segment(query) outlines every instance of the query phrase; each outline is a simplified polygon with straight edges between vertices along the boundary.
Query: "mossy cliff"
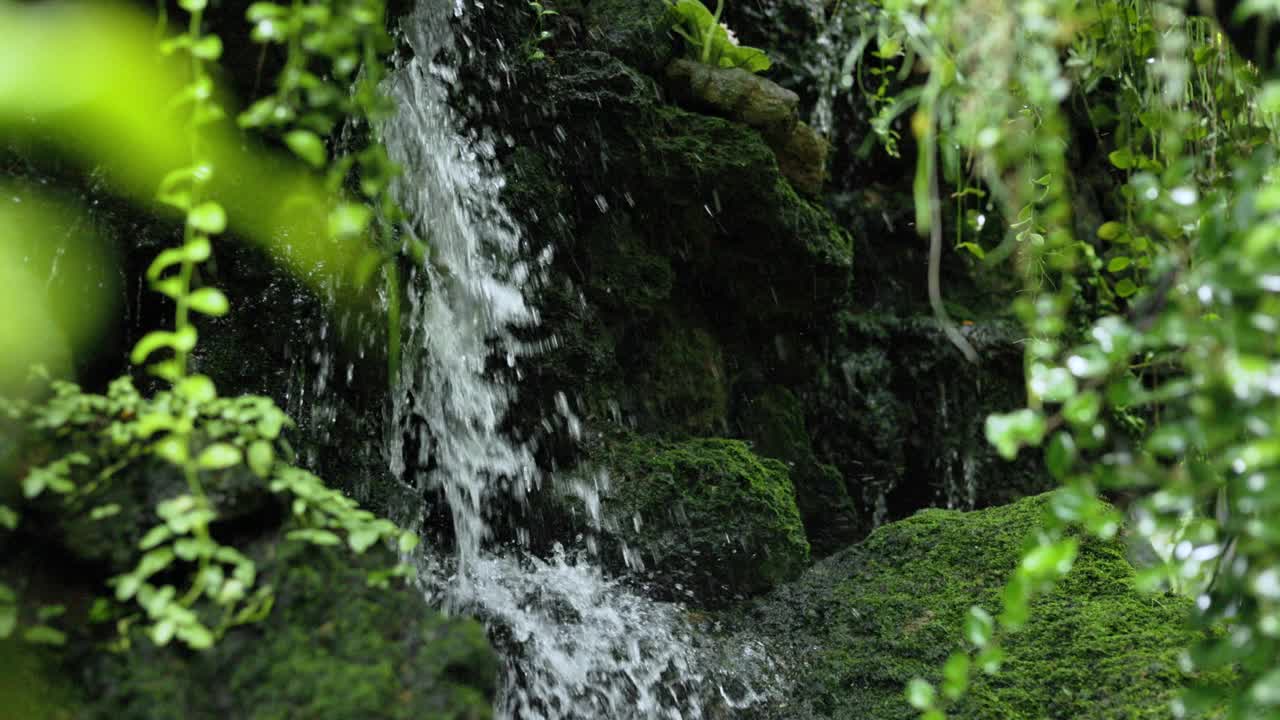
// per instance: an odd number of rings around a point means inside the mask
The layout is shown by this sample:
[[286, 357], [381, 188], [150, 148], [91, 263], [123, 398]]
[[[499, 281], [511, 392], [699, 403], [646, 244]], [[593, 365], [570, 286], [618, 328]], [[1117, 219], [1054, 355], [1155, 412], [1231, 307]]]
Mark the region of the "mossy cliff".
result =
[[[814, 718], [905, 720], [918, 715], [906, 702], [902, 688], [915, 676], [936, 680], [949, 653], [962, 648], [964, 617], [973, 604], [998, 613], [1000, 591], [1018, 562], [1026, 537], [1037, 528], [1047, 509], [1048, 497], [1042, 494], [1002, 507], [973, 512], [929, 510], [877, 529], [866, 541], [818, 563], [798, 581], [775, 592], [738, 621], [780, 642], [796, 688], [766, 716], [794, 720]], [[1122, 542], [1085, 541], [1071, 572], [1054, 592], [1033, 604], [1028, 625], [1002, 639], [1008, 657], [997, 675], [976, 674], [973, 687], [949, 717], [988, 720], [992, 718], [1119, 719], [1170, 717], [1170, 703], [1182, 687], [1193, 681], [1180, 667], [1179, 654], [1196, 636], [1187, 626], [1190, 600], [1176, 596], [1152, 596], [1138, 593]]]

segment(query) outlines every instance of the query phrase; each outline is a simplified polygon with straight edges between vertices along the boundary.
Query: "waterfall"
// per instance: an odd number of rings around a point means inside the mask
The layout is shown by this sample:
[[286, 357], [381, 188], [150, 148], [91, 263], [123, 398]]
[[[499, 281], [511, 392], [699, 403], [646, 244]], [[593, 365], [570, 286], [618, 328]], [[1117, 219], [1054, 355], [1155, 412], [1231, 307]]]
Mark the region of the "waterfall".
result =
[[520, 261], [520, 231], [503, 205], [493, 143], [468, 130], [448, 100], [459, 89], [455, 24], [465, 11], [464, 0], [421, 0], [401, 26], [412, 56], [395, 67], [386, 89], [399, 110], [381, 129], [389, 152], [404, 169], [395, 191], [414, 232], [431, 246], [431, 260], [410, 282], [401, 378], [393, 397], [386, 451], [391, 470], [404, 481], [442, 490], [450, 509], [457, 539], [456, 557], [425, 559], [422, 569], [424, 592], [447, 609], [474, 614], [487, 623], [507, 663], [498, 704], [499, 718], [707, 718], [706, 708], [740, 706], [756, 698], [743, 683], [718, 679], [726, 662], [710, 647], [699, 647], [679, 605], [652, 601], [605, 577], [586, 555], [560, 550], [550, 559], [530, 557], [519, 549], [491, 547], [487, 511], [519, 502], [541, 482], [530, 448], [505, 436], [501, 426], [516, 389], [491, 372], [494, 361], [516, 368], [525, 351], [511, 329], [536, 325], [539, 318], [526, 297], [541, 263]]

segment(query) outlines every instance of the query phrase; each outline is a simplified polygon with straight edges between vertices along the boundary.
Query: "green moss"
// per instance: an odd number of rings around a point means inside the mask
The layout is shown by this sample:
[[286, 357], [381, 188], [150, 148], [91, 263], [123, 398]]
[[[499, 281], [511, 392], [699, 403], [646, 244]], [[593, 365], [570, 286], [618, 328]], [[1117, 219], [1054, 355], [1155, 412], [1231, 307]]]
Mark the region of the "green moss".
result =
[[667, 588], [679, 584], [699, 591], [703, 600], [714, 603], [739, 593], [758, 593], [797, 575], [808, 562], [809, 551], [786, 467], [781, 462], [757, 457], [739, 440], [701, 439], [675, 443], [640, 437], [608, 447], [601, 460], [613, 473], [612, 489], [605, 503], [606, 513], [616, 520], [618, 537], [640, 553], [649, 569], [666, 580]]
[[758, 132], [742, 124], [664, 106], [657, 109], [659, 129], [649, 141], [652, 151], [639, 160], [651, 193], [663, 201], [662, 215], [652, 218], [661, 235], [692, 262], [703, 280], [735, 303], [739, 312], [762, 320], [804, 317], [827, 307], [846, 290], [852, 264], [852, 239], [822, 207], [798, 196], [780, 172], [772, 150]]
[[586, 236], [588, 269], [585, 278], [593, 299], [612, 310], [626, 314], [648, 314], [670, 297], [674, 281], [674, 273], [669, 259], [648, 249], [643, 236], [625, 213], [613, 213], [608, 216], [608, 220], [597, 225]]
[[171, 648], [156, 648], [139, 636], [128, 654], [101, 659], [96, 669], [97, 691], [92, 717], [115, 720], [166, 720], [215, 718], [341, 720], [354, 718], [483, 720], [491, 716], [490, 705], [498, 668], [480, 626], [472, 621], [446, 618], [425, 606], [415, 588], [376, 589], [366, 586], [364, 567], [391, 562], [390, 553], [380, 552], [354, 560], [346, 553], [280, 545], [276, 556], [265, 560], [269, 581], [276, 585], [276, 607], [267, 622], [235, 630], [210, 651], [194, 655]]
[[587, 24], [588, 38], [594, 46], [645, 72], [656, 73], [669, 61], [675, 51], [670, 31], [673, 23], [666, 0], [591, 0], [587, 8]]
[[848, 543], [859, 530], [858, 513], [849, 495], [841, 472], [833, 466], [819, 462], [814, 452], [806, 423], [803, 404], [795, 394], [785, 387], [773, 385], [744, 402], [738, 413], [737, 424], [745, 436], [752, 440], [755, 450], [763, 455], [784, 461], [790, 466], [799, 508], [815, 553], [826, 554]]
[[658, 321], [655, 327], [640, 328], [630, 342], [638, 348], [636, 358], [640, 364], [628, 363], [635, 386], [627, 392], [634, 396], [633, 404], [644, 411], [646, 425], [670, 431], [699, 435], [721, 434], [725, 430], [728, 401], [727, 374], [722, 350], [716, 338], [705, 329], [673, 313]]
[[[803, 709], [789, 708], [778, 717], [871, 718], [886, 720], [917, 717], [904, 700], [903, 687], [913, 677], [937, 678], [949, 653], [962, 647], [962, 619], [973, 604], [998, 612], [998, 593], [1018, 562], [1023, 542], [1044, 516], [1048, 496], [1036, 496], [1008, 506], [968, 513], [932, 509], [876, 530], [867, 541], [816, 566], [802, 580], [774, 595], [751, 623], [767, 625], [812, 658], [798, 676]], [[997, 675], [977, 677], [973, 689], [949, 717], [985, 720], [992, 718], [1168, 718], [1170, 700], [1189, 679], [1179, 668], [1179, 653], [1195, 637], [1186, 625], [1190, 602], [1179, 597], [1141, 595], [1134, 587], [1134, 571], [1125, 558], [1122, 542], [1085, 541], [1073, 570], [1053, 593], [1034, 604], [1028, 626], [1006, 639], [1007, 662]]]

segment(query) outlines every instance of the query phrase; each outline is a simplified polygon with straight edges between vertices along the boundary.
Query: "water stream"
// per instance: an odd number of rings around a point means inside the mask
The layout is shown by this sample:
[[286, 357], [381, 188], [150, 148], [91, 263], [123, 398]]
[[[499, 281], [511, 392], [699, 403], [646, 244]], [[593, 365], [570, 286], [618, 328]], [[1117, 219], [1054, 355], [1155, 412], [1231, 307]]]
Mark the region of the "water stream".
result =
[[[724, 646], [697, 639], [680, 605], [651, 601], [605, 576], [587, 552], [558, 549], [553, 558], [535, 558], [519, 548], [495, 547], [487, 514], [520, 502], [543, 482], [530, 449], [506, 436], [501, 425], [517, 389], [491, 372], [494, 361], [516, 369], [527, 350], [513, 336], [511, 329], [539, 322], [528, 296], [547, 259], [522, 260], [520, 231], [501, 202], [502, 178], [495, 168], [493, 144], [480, 133], [465, 131], [463, 120], [450, 105], [450, 94], [459, 91], [455, 29], [467, 6], [463, 0], [421, 0], [401, 26], [413, 56], [396, 67], [387, 87], [399, 110], [382, 130], [389, 152], [405, 170], [396, 192], [415, 232], [432, 246], [432, 260], [413, 277], [407, 311], [403, 373], [393, 400], [386, 449], [389, 467], [405, 482], [444, 492], [457, 537], [455, 555], [424, 560], [421, 584], [431, 600], [450, 611], [473, 614], [486, 622], [507, 663], [498, 703], [498, 716], [514, 720], [588, 718], [701, 718], [754, 701], [756, 693], [725, 670]], [[762, 653], [738, 643], [729, 665], [761, 663]]]

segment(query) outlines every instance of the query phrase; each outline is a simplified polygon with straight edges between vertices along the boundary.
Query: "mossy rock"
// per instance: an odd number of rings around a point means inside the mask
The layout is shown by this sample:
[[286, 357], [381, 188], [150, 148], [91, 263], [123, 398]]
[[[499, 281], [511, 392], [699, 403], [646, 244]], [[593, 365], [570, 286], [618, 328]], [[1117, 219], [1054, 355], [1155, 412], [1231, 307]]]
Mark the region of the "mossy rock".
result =
[[[769, 716], [791, 720], [825, 718], [914, 719], [919, 714], [906, 703], [902, 689], [915, 676], [937, 680], [949, 654], [964, 647], [963, 622], [970, 607], [977, 605], [998, 613], [999, 594], [1020, 559], [1024, 541], [1044, 518], [1050, 497], [1042, 494], [1002, 507], [973, 512], [930, 510], [878, 529], [863, 543], [815, 565], [802, 579], [775, 592], [742, 622], [779, 639], [799, 661], [794, 679], [797, 684], [787, 707], [776, 707]], [[1170, 701], [1193, 679], [1180, 669], [1179, 654], [1198, 637], [1187, 625], [1191, 602], [1183, 597], [1142, 595], [1135, 587], [1134, 574], [1121, 541], [1104, 541], [1084, 540], [1073, 569], [1052, 593], [1034, 603], [1027, 626], [1003, 640], [1008, 659], [996, 675], [976, 674], [973, 687], [948, 716], [960, 719], [1024, 718], [1109, 720], [1170, 717]]]
[[588, 42], [598, 49], [604, 51], [645, 72], [653, 74], [665, 66], [675, 51], [670, 29], [674, 23], [667, 0], [590, 0], [586, 12]]
[[235, 629], [209, 651], [194, 654], [173, 647], [157, 648], [139, 634], [126, 654], [99, 656], [90, 674], [95, 699], [85, 717], [106, 720], [211, 720], [230, 717], [251, 720], [348, 720], [355, 718], [457, 720], [488, 719], [499, 667], [479, 623], [461, 618], [447, 618], [428, 607], [413, 587], [369, 588], [365, 571], [395, 562], [391, 553], [378, 549], [357, 558], [345, 552], [286, 544], [275, 546], [264, 563], [265, 581], [275, 585], [276, 605], [263, 623]]
[[806, 423], [803, 403], [792, 391], [783, 386], [773, 385], [747, 398], [736, 411], [736, 423], [744, 436], [752, 440], [754, 448], [759, 454], [784, 461], [791, 469], [792, 482], [796, 489], [797, 503], [815, 554], [826, 554], [847, 544], [854, 538], [860, 527], [859, 514], [846, 486], [845, 480], [839, 469], [819, 461], [814, 451]]
[[755, 456], [743, 441], [707, 438], [674, 443], [642, 437], [621, 441], [606, 448], [596, 459], [610, 471], [611, 485], [602, 504], [612, 533], [643, 561], [646, 570], [664, 588], [686, 587], [702, 604], [720, 604], [740, 596], [760, 593], [799, 574], [808, 563], [809, 551], [786, 466], [780, 462]]
[[640, 327], [632, 335], [627, 346], [633, 357], [623, 363], [623, 370], [634, 385], [625, 391], [628, 408], [638, 413], [643, 426], [654, 431], [700, 435], [722, 434], [726, 430], [728, 401], [728, 380], [723, 351], [717, 339], [703, 324], [683, 316], [688, 313], [671, 313], [653, 324]]

